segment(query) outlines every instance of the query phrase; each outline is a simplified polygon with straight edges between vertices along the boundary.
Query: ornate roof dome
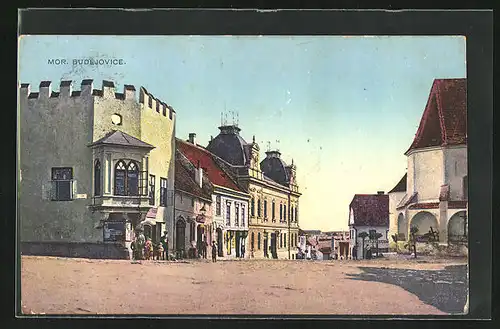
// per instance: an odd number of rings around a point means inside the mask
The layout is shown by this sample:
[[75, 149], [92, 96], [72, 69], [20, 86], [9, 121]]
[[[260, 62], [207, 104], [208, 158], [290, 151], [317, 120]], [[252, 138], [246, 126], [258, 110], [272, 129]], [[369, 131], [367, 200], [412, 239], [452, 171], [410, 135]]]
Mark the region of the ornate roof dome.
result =
[[289, 168], [286, 164], [281, 158], [281, 153], [276, 150], [274, 151], [267, 151], [266, 154], [267, 155], [265, 159], [260, 162], [260, 168], [264, 175], [270, 178], [276, 182], [282, 185], [288, 185], [290, 178]]
[[220, 132], [216, 137], [211, 140], [206, 148], [209, 151], [233, 165], [248, 165], [250, 158], [250, 148], [251, 144], [248, 144], [238, 133], [242, 130], [235, 125], [226, 125], [219, 127]]

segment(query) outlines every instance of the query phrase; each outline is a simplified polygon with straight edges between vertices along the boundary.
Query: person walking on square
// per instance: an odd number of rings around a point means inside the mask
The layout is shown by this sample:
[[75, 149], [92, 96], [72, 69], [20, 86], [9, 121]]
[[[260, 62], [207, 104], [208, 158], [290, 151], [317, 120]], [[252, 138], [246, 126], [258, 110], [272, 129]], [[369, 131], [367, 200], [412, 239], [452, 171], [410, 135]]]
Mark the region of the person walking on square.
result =
[[212, 251], [211, 249], [212, 255], [212, 262], [216, 262], [217, 256], [217, 246], [214, 240], [212, 243]]
[[245, 256], [245, 246], [246, 245], [242, 244], [241, 251], [241, 258], [244, 258]]
[[163, 248], [162, 257], [163, 260], [168, 260], [168, 231], [164, 231], [164, 235], [160, 238], [160, 242], [161, 242]]

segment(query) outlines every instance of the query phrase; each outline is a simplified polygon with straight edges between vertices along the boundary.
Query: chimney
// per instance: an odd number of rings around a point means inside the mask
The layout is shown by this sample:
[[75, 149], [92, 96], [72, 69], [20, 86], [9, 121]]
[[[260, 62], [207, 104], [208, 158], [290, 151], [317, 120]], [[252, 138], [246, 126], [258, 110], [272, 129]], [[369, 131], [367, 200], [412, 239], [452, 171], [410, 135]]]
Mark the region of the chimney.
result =
[[377, 194], [380, 195], [384, 195], [384, 191], [377, 191]]
[[200, 188], [202, 188], [203, 176], [203, 170], [201, 167], [200, 162], [198, 159], [197, 168], [195, 168], [195, 180], [197, 184], [198, 184]]
[[189, 133], [189, 142], [195, 145], [196, 145], [196, 133]]

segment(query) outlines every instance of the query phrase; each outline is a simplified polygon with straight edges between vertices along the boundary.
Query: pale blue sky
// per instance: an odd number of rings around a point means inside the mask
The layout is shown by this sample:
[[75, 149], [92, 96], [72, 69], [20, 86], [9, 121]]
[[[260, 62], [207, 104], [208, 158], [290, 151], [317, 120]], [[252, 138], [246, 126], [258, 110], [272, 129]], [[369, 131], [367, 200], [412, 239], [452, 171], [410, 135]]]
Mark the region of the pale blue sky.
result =
[[[461, 78], [466, 76], [465, 38], [450, 36], [414, 37], [268, 36], [191, 36], [25, 36], [20, 39], [19, 81], [32, 84], [32, 91], [38, 91], [39, 81], [54, 80], [53, 90], [58, 90], [59, 80], [74, 80], [74, 89], [78, 90], [82, 79], [94, 79], [94, 88], [101, 88], [102, 79], [114, 80], [120, 92], [124, 83], [142, 87], [177, 109], [177, 137], [187, 138], [189, 132], [196, 132], [199, 142], [206, 146], [211, 135], [216, 136], [224, 108], [238, 112], [242, 136], [249, 142], [254, 134], [264, 157], [268, 142], [281, 150], [283, 159], [290, 164], [292, 157], [297, 167], [299, 184], [303, 195], [300, 200], [300, 222], [303, 229], [347, 229], [349, 203], [355, 193], [375, 193], [379, 190], [389, 191], [399, 180], [406, 170], [406, 158], [403, 154], [411, 143], [419, 123], [434, 78]], [[121, 66], [98, 67], [48, 64], [48, 58], [122, 58], [126, 64]]]

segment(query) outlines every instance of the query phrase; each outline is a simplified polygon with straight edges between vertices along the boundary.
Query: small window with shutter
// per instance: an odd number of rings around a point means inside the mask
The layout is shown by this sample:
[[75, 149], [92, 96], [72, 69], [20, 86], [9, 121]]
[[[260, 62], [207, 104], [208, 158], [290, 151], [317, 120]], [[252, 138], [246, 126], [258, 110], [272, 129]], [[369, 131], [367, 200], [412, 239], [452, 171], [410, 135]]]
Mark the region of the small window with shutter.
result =
[[75, 188], [73, 178], [73, 169], [69, 167], [65, 167], [61, 168], [52, 168], [51, 193], [51, 201], [69, 201], [73, 199], [74, 189]]

